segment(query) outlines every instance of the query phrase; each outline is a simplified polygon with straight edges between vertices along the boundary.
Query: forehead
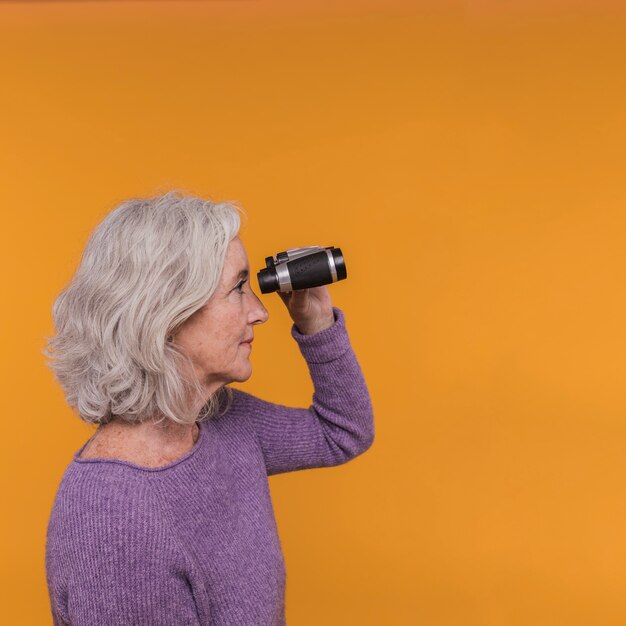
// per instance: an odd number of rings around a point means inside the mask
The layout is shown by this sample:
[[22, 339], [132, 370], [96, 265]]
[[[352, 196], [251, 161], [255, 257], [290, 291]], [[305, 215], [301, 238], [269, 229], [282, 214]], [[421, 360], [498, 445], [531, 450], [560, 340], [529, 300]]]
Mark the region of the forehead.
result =
[[237, 277], [240, 271], [249, 268], [247, 253], [243, 244], [239, 237], [236, 237], [229, 242], [225, 263], [224, 273], [227, 278]]

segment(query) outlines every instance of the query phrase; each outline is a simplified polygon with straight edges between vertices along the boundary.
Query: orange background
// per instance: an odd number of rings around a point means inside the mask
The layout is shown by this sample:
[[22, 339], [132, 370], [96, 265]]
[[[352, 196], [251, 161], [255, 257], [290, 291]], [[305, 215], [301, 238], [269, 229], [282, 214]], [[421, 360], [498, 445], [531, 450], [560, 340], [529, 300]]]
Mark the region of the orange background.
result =
[[[345, 466], [276, 476], [270, 480], [287, 566], [287, 621], [292, 626], [396, 625], [461, 626], [605, 626], [626, 624], [626, 396], [624, 392], [626, 179], [626, 5], [615, 2], [288, 2], [138, 2], [0, 3], [0, 177], [3, 358], [2, 482], [6, 511], [0, 519], [3, 622], [15, 624], [50, 624], [44, 565], [45, 528], [60, 475], [92, 431], [71, 412], [40, 353], [52, 328], [51, 303], [74, 272], [88, 235], [105, 214], [123, 199], [179, 188], [215, 200], [237, 200], [250, 217], [242, 232], [253, 271], [261, 268], [265, 256], [300, 245], [338, 245], [345, 254], [349, 278], [330, 288], [334, 303], [342, 309], [371, 393], [376, 419], [376, 441], [370, 451]], [[306, 366], [289, 334], [290, 320], [278, 296], [262, 296], [271, 320], [257, 331], [248, 391], [271, 401], [308, 407], [313, 392]]]

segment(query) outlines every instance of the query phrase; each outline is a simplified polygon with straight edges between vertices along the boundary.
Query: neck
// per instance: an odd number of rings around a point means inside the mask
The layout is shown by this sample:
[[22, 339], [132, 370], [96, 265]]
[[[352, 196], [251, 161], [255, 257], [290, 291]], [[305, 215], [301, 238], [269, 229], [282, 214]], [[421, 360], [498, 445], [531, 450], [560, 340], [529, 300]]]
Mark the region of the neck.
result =
[[99, 427], [96, 433], [97, 438], [105, 437], [118, 442], [123, 442], [124, 447], [140, 450], [146, 454], [174, 455], [193, 447], [199, 436], [199, 424], [183, 425], [165, 420], [159, 424], [150, 421], [137, 424], [129, 424], [119, 419], [115, 419], [110, 422]]

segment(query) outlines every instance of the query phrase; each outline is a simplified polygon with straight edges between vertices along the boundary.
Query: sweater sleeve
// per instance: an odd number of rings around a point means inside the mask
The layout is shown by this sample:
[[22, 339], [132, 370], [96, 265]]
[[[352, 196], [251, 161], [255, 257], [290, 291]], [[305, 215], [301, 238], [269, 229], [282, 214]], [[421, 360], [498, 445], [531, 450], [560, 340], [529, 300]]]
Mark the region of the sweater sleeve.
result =
[[57, 626], [111, 626], [123, 624], [129, 626], [198, 626], [208, 622], [199, 616], [187, 560], [170, 529], [155, 520], [152, 514], [132, 507], [118, 507], [121, 498], [105, 493], [97, 507], [91, 502], [76, 505], [74, 519], [62, 521], [63, 527], [54, 526], [54, 550], [49, 553], [49, 590], [53, 624]]
[[306, 361], [314, 387], [312, 403], [308, 408], [294, 408], [266, 401], [240, 390], [234, 390], [257, 435], [268, 475], [313, 468], [336, 466], [347, 462], [369, 449], [374, 439], [373, 408], [363, 374], [349, 340], [343, 310], [333, 306], [335, 321], [331, 327], [312, 335], [302, 335], [293, 323], [291, 333]]

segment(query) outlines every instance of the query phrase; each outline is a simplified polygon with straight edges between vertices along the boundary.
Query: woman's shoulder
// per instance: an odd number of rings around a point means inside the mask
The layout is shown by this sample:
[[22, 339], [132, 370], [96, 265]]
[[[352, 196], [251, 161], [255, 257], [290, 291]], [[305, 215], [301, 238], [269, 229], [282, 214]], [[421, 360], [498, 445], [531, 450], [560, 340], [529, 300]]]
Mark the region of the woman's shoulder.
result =
[[122, 465], [115, 463], [100, 463], [96, 462], [76, 463], [75, 458], [66, 468], [62, 475], [54, 498], [53, 509], [62, 512], [69, 511], [88, 516], [99, 510], [110, 512], [130, 507], [141, 508], [158, 506], [158, 498], [152, 486], [138, 473], [125, 471]]
[[115, 464], [90, 463], [82, 464], [70, 463], [63, 475], [57, 489], [49, 516], [47, 532], [48, 542], [57, 546], [64, 546], [69, 541], [99, 541], [102, 537], [129, 536], [142, 530], [149, 534], [166, 528], [168, 523], [163, 514], [163, 507], [158, 494], [150, 482], [137, 473], [125, 471], [122, 466]]

